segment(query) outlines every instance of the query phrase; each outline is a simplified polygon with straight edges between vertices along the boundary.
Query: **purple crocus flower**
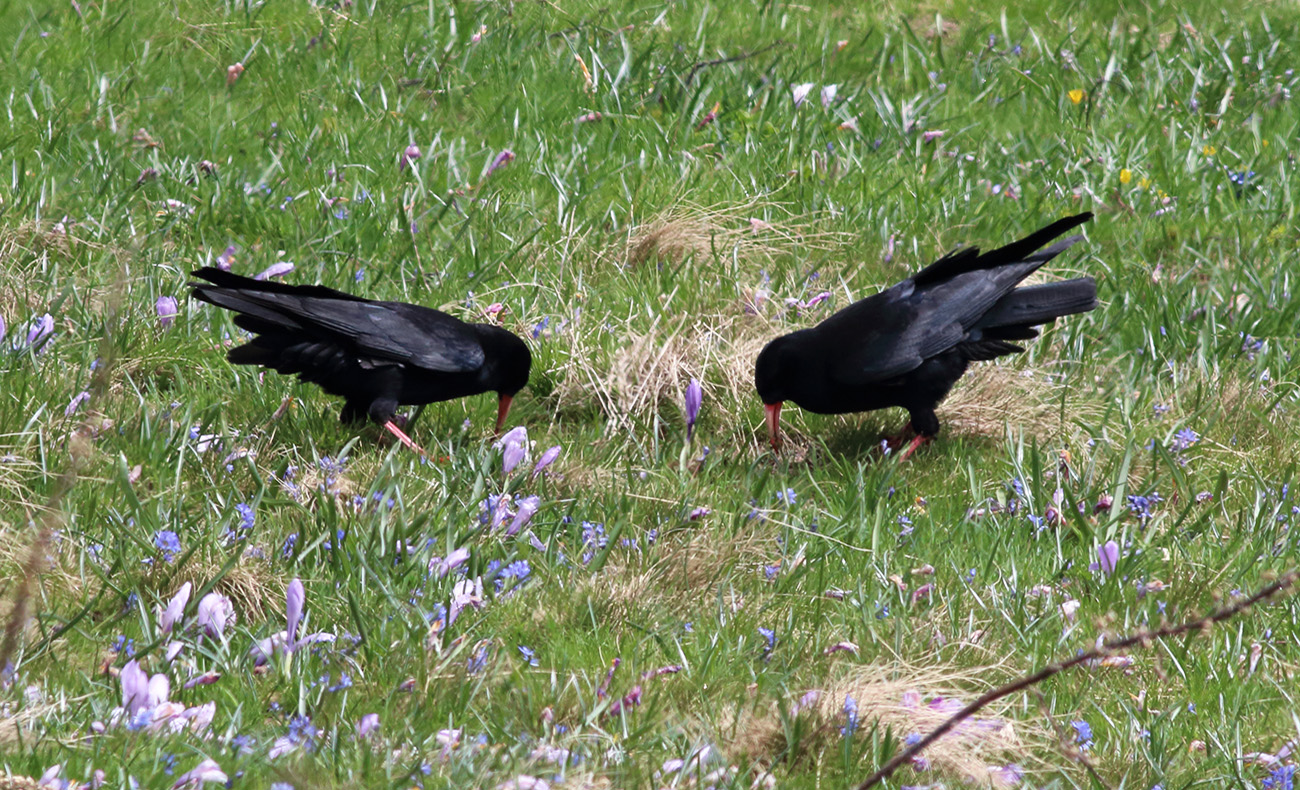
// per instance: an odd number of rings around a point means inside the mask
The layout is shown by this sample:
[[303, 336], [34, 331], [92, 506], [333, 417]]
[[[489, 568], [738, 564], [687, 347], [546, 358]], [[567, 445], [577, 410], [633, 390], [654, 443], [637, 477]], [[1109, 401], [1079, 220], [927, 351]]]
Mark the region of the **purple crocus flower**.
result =
[[89, 401], [91, 396], [89, 392], [83, 390], [72, 398], [65, 409], [65, 417], [70, 417], [77, 413], [85, 402]]
[[690, 440], [693, 434], [693, 430], [702, 404], [702, 390], [699, 380], [691, 378], [686, 388], [684, 399], [685, 403], [685, 412], [687, 428], [687, 439]]
[[51, 314], [47, 313], [35, 320], [27, 335], [26, 346], [35, 353], [41, 353], [54, 333], [54, 321]]
[[461, 547], [452, 551], [445, 559], [437, 560], [431, 562], [431, 569], [437, 574], [438, 578], [445, 578], [448, 573], [464, 564], [470, 557], [470, 552], [467, 548]]
[[192, 586], [190, 582], [185, 582], [177, 593], [169, 602], [166, 608], [159, 615], [159, 628], [162, 633], [170, 633], [175, 623], [179, 621], [183, 614], [185, 606], [189, 600]]
[[793, 86], [792, 91], [792, 96], [795, 107], [799, 107], [806, 99], [808, 95], [815, 86], [815, 83], [804, 83]]
[[539, 496], [533, 495], [519, 499], [516, 503], [517, 511], [506, 531], [506, 535], [513, 536], [519, 533], [527, 524], [540, 507], [541, 500]]
[[527, 454], [528, 440], [526, 428], [522, 426], [517, 426], [504, 435], [497, 445], [503, 452], [503, 470], [507, 475], [520, 463]]
[[546, 450], [540, 457], [533, 470], [532, 475], [534, 477], [538, 476], [543, 470], [554, 462], [559, 456], [562, 450], [561, 445], [556, 445]]
[[6, 326], [5, 321], [2, 314], [0, 314], [0, 341], [2, 341], [6, 333]]
[[421, 158], [422, 154], [418, 146], [411, 144], [406, 148], [401, 156], [399, 164], [399, 170], [404, 170], [411, 163]]
[[217, 763], [210, 758], [206, 758], [193, 769], [179, 777], [173, 785], [173, 789], [187, 787], [196, 788], [210, 782], [220, 783], [224, 785], [228, 782], [228, 778]]
[[295, 267], [293, 263], [288, 261], [281, 261], [272, 265], [254, 277], [255, 280], [266, 280], [277, 277], [281, 277], [292, 272]]
[[225, 596], [216, 592], [210, 592], [198, 603], [196, 619], [199, 625], [207, 635], [213, 638], [221, 638], [228, 623], [234, 622], [234, 612], [232, 602]]
[[473, 581], [463, 579], [454, 585], [452, 597], [448, 613], [448, 628], [453, 624], [462, 610], [467, 607], [478, 608], [483, 607], [483, 588], [481, 576]]
[[365, 738], [377, 730], [380, 724], [380, 719], [378, 714], [374, 713], [370, 713], [362, 716], [355, 726], [356, 738], [361, 739]]
[[160, 296], [157, 300], [155, 306], [156, 313], [158, 317], [160, 325], [165, 328], [171, 325], [178, 312], [178, 304], [176, 299], [171, 296]]
[[1119, 560], [1120, 550], [1118, 543], [1113, 540], [1107, 542], [1098, 549], [1098, 560], [1097, 567], [1101, 570], [1108, 576], [1114, 573]]
[[150, 708], [149, 701], [149, 678], [146, 672], [139, 666], [137, 661], [133, 660], [125, 665], [118, 675], [122, 691], [122, 707], [128, 713], [128, 718], [132, 718], [142, 710]]
[[296, 578], [289, 584], [286, 597], [287, 609], [287, 629], [288, 651], [292, 652], [305, 601], [305, 592], [304, 587], [300, 579]]
[[488, 168], [484, 176], [486, 178], [499, 169], [515, 159], [515, 154], [507, 148], [498, 154]]

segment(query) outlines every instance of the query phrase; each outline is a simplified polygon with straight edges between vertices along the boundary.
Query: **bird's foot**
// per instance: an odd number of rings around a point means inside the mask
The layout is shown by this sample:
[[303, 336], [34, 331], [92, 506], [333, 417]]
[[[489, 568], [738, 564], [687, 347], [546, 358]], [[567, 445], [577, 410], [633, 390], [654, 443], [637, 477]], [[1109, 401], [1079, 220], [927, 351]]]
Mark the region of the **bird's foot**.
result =
[[933, 437], [921, 435], [917, 435], [910, 443], [904, 452], [899, 456], [899, 463], [906, 461], [921, 445], [931, 441]]
[[410, 449], [424, 456], [428, 455], [426, 451], [414, 442], [392, 420], [384, 422], [382, 427], [389, 432]]
[[914, 431], [911, 423], [909, 421], [897, 435], [884, 438], [884, 446], [888, 454], [897, 451], [907, 443], [909, 437], [913, 435]]

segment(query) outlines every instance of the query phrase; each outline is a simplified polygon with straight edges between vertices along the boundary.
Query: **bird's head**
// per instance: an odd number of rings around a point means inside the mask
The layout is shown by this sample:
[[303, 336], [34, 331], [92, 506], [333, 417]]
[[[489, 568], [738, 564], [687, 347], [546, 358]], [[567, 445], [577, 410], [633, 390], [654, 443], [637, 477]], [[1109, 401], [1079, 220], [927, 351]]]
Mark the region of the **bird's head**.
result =
[[502, 328], [480, 323], [477, 327], [489, 361], [484, 370], [484, 383], [487, 389], [497, 392], [499, 400], [496, 433], [500, 433], [505, 422], [514, 396], [528, 383], [532, 359], [528, 346], [516, 335]]
[[797, 351], [797, 340], [793, 334], [772, 339], [760, 352], [755, 362], [755, 388], [764, 405], [769, 436], [773, 449], [779, 451], [781, 443], [780, 436], [780, 412], [785, 400], [792, 398], [802, 373], [800, 357]]

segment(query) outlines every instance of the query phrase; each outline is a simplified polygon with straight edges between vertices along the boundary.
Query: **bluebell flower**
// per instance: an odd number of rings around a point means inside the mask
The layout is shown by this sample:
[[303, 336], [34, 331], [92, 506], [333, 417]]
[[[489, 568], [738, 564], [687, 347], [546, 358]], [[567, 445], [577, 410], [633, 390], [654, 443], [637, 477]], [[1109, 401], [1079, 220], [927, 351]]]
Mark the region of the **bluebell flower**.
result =
[[519, 644], [518, 649], [524, 659], [530, 666], [535, 667], [539, 666], [539, 663], [535, 656], [535, 652], [530, 648]]
[[166, 562], [170, 562], [174, 561], [175, 557], [181, 550], [181, 543], [179, 537], [176, 532], [169, 530], [161, 530], [155, 534], [154, 545], [162, 552], [163, 558]]
[[1076, 731], [1076, 742], [1082, 750], [1087, 751], [1093, 744], [1093, 733], [1089, 724], [1083, 720], [1071, 721], [1071, 727]]
[[858, 715], [858, 707], [856, 702], [851, 696], [846, 694], [843, 710], [846, 721], [845, 726], [840, 729], [841, 735], [844, 737], [852, 736], [857, 729], [859, 724]]
[[787, 505], [793, 505], [796, 501], [796, 493], [792, 488], [788, 488], [783, 491], [778, 491], [776, 494], [776, 499], [781, 502]]

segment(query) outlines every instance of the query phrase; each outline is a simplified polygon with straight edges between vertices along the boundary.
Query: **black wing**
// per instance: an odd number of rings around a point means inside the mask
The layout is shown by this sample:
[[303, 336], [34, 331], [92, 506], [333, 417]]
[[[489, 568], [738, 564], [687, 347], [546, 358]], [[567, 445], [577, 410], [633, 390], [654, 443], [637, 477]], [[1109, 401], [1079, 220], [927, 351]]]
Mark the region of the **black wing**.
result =
[[371, 301], [319, 286], [299, 286], [254, 280], [207, 267], [193, 274], [214, 284], [191, 283], [195, 297], [237, 313], [235, 324], [260, 335], [286, 336], [296, 340], [330, 345], [363, 361], [407, 364], [439, 372], [469, 372], [482, 366], [485, 354], [472, 326], [440, 311], [406, 303]]
[[1037, 247], [1091, 218], [1090, 212], [1063, 219], [1021, 240], [980, 256], [975, 247], [952, 252], [894, 287], [860, 301], [824, 321], [816, 330], [829, 335], [845, 350], [831, 377], [845, 386], [860, 386], [893, 378], [919, 367], [925, 360], [969, 342], [970, 359], [980, 359], [1020, 350], [1010, 344], [995, 343], [990, 347], [976, 326], [1020, 281], [1083, 237], [1073, 236], [1034, 254]]

